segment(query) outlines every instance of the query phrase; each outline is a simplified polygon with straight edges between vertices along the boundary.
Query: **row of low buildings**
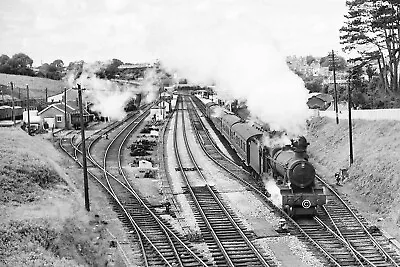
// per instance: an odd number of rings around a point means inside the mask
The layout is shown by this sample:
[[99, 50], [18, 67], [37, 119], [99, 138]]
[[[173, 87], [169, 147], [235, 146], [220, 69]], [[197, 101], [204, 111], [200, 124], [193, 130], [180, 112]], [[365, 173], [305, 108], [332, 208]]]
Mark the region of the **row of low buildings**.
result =
[[[80, 113], [78, 104], [77, 100], [71, 100], [76, 92], [77, 91], [71, 90], [67, 92], [67, 102], [65, 102], [63, 97], [63, 93], [59, 95], [53, 96], [48, 98], [48, 102], [52, 103], [44, 109], [39, 112], [37, 112], [37, 116], [39, 116], [43, 122], [47, 124], [49, 128], [65, 128], [67, 122], [67, 128], [75, 128], [80, 125]], [[176, 103], [176, 98], [174, 98], [172, 94], [167, 92], [160, 93], [160, 101], [158, 104], [151, 108], [150, 113], [151, 118], [157, 121], [165, 119], [167, 114], [171, 112]], [[84, 108], [83, 111], [83, 115], [85, 123], [91, 120], [93, 115], [89, 114]]]
[[[29, 113], [29, 120], [33, 128], [38, 128], [45, 126], [51, 129], [63, 128], [67, 128], [71, 129], [80, 126], [80, 112], [77, 97], [77, 91], [69, 89], [66, 94], [66, 100], [63, 93], [58, 94], [47, 98], [47, 107], [39, 111], [37, 110], [35, 105], [31, 105]], [[23, 110], [23, 116], [19, 117], [19, 109], [20, 107], [14, 105], [14, 116], [17, 120], [21, 120], [26, 124], [28, 121], [28, 112]], [[86, 123], [92, 119], [92, 115], [88, 113], [86, 109], [83, 109], [83, 115], [85, 123]], [[0, 120], [12, 120], [12, 115], [0, 117]]]

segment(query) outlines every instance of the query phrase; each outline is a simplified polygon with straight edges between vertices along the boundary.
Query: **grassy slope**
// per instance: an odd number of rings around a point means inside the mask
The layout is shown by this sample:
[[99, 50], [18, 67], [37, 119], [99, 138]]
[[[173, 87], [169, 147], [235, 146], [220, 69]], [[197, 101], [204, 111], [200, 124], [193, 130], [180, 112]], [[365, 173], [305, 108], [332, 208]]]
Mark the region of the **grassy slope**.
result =
[[18, 128], [0, 128], [0, 266], [100, 266], [105, 264], [105, 250], [107, 246], [101, 238], [95, 243], [104, 229], [93, 230], [90, 219], [82, 207], [82, 196], [76, 189], [60, 164], [62, 160], [59, 153], [50, 142], [45, 141], [42, 136], [31, 137]]
[[21, 88], [21, 99], [24, 99], [26, 96], [26, 84], [28, 84], [30, 89], [30, 97], [37, 98], [45, 98], [45, 88], [48, 88], [48, 96], [51, 96], [60, 93], [67, 84], [63, 81], [50, 80], [50, 79], [34, 77], [18, 75], [13, 75], [0, 73], [0, 85], [6, 85], [8, 89], [3, 89], [5, 94], [10, 94], [11, 91], [10, 86], [10, 82], [14, 82], [14, 97], [18, 97], [18, 89], [16, 88]]
[[[400, 122], [394, 121], [376, 121], [354, 120], [353, 125], [353, 141], [354, 163], [349, 169], [350, 177], [339, 190], [348, 195], [359, 209], [372, 223], [376, 223], [392, 234], [399, 240], [400, 236], [399, 228], [400, 222], [400, 151]], [[318, 172], [333, 183], [333, 174], [341, 168], [346, 168], [349, 164], [349, 146], [348, 121], [343, 119], [338, 126], [333, 119], [317, 118], [311, 121], [309, 129], [308, 139], [311, 144], [309, 148], [311, 159], [316, 165]], [[379, 217], [385, 218], [381, 223], [376, 222]]]

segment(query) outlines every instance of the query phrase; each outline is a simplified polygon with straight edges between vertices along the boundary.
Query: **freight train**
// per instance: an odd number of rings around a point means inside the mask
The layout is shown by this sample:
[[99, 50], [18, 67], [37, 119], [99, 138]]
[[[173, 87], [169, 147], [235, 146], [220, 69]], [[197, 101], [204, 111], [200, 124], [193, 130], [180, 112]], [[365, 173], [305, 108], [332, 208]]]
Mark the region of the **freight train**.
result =
[[279, 187], [282, 198], [282, 207], [288, 215], [294, 217], [315, 215], [317, 207], [326, 203], [326, 196], [323, 191], [323, 188], [317, 186], [315, 182], [315, 169], [312, 164], [308, 161], [307, 149], [308, 143], [305, 137], [300, 137], [296, 140], [292, 140], [291, 144], [281, 147], [269, 147], [265, 144], [264, 140], [265, 135], [273, 135], [277, 133], [263, 129], [261, 125], [254, 124], [252, 125], [246, 122], [231, 112], [212, 102], [204, 104], [197, 98], [195, 98], [198, 105], [208, 119], [211, 120], [215, 127], [230, 144], [254, 176], [259, 178], [264, 174], [270, 174], [276, 179]]

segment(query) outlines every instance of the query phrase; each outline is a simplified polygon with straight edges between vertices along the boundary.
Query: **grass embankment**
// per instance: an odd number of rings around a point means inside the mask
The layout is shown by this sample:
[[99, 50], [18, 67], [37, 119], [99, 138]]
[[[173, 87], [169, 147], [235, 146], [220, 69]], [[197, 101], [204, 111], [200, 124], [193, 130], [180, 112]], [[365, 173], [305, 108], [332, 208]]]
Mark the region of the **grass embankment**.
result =
[[18, 88], [20, 88], [21, 95], [21, 99], [26, 99], [26, 83], [29, 87], [30, 98], [45, 98], [45, 88], [49, 89], [48, 90], [48, 96], [50, 96], [61, 93], [65, 86], [67, 86], [66, 82], [44, 78], [16, 75], [6, 74], [0, 73], [0, 85], [4, 85], [7, 87], [2, 87], [3, 93], [11, 96], [10, 82], [13, 82], [14, 86], [14, 97], [18, 97], [19, 92]]
[[[345, 181], [343, 187], [338, 187], [339, 191], [347, 194], [352, 201], [368, 220], [377, 224], [400, 240], [400, 164], [400, 121], [377, 121], [353, 120], [353, 140], [354, 162], [349, 169], [349, 179]], [[308, 147], [311, 159], [316, 165], [318, 172], [333, 183], [334, 181], [333, 175], [341, 168], [347, 168], [349, 164], [349, 144], [348, 121], [343, 119], [338, 126], [334, 120], [326, 118], [315, 118], [310, 123], [308, 141], [312, 144]], [[378, 218], [384, 218], [381, 222]]]
[[17, 128], [11, 129], [0, 128], [0, 266], [105, 266], [106, 261], [105, 257], [107, 245], [101, 237], [104, 229], [93, 222], [82, 208], [82, 198], [58, 163], [60, 156], [51, 143], [46, 141], [39, 136], [31, 137], [24, 132]]

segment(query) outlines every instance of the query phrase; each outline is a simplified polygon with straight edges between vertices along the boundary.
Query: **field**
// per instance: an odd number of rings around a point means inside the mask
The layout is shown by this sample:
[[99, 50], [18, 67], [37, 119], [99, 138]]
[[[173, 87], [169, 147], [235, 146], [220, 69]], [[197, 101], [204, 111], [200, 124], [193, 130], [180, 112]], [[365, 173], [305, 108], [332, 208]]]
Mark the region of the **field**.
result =
[[[26, 85], [29, 84], [30, 97], [35, 98], [45, 98], [45, 88], [49, 89], [48, 90], [48, 97], [62, 92], [64, 88], [67, 84], [63, 81], [52, 80], [44, 78], [33, 77], [27, 76], [6, 74], [0, 73], [0, 85], [5, 85], [1, 86], [4, 94], [11, 94], [10, 82], [14, 82], [14, 97], [18, 97], [18, 88], [20, 88], [21, 94], [21, 99], [25, 99], [26, 95]], [[7, 86], [6, 88], [3, 86]]]
[[[400, 170], [399, 166], [400, 158], [400, 139], [399, 135], [400, 127], [400, 121], [377, 121], [353, 120], [353, 140], [354, 162], [349, 169], [350, 176], [338, 190], [348, 196], [358, 209], [371, 223], [379, 226], [400, 240]], [[335, 120], [326, 118], [315, 118], [310, 122], [309, 133], [307, 137], [310, 143], [309, 150], [311, 161], [316, 165], [318, 173], [334, 183], [334, 173], [349, 166], [349, 147], [348, 120], [342, 120], [337, 126]]]

